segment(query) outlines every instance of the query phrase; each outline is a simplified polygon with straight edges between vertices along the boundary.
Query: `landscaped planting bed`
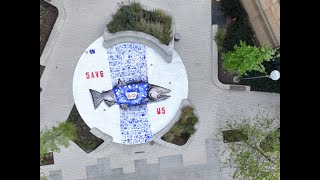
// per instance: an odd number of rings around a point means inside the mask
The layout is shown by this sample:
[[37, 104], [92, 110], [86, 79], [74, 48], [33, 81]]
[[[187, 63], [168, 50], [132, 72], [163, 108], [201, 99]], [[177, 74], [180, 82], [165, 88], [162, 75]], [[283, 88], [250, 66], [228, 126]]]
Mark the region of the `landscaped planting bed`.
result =
[[[247, 85], [251, 87], [251, 91], [271, 92], [280, 93], [280, 79], [276, 81], [269, 78], [260, 78], [254, 79], [242, 80], [238, 83], [233, 82], [233, 78], [238, 74], [235, 72], [229, 72], [224, 68], [223, 63], [221, 58], [223, 53], [229, 52], [234, 50], [234, 46], [239, 44], [240, 41], [244, 41], [247, 45], [256, 46], [260, 46], [251, 27], [248, 17], [247, 13], [241, 4], [240, 0], [224, 0], [217, 3], [227, 20], [225, 25], [219, 27], [217, 34], [219, 34], [215, 38], [218, 45], [218, 78], [222, 83], [226, 84]], [[280, 71], [280, 65], [272, 61], [268, 62], [264, 62], [263, 64], [266, 70], [264, 74], [256, 71], [249, 72], [247, 75], [241, 78], [251, 77], [264, 76], [268, 74], [273, 70], [277, 70]], [[278, 60], [280, 61], [280, 57]]]
[[76, 106], [74, 106], [69, 116], [67, 121], [70, 122], [74, 123], [76, 126], [76, 137], [74, 141], [77, 145], [87, 153], [89, 153], [95, 149], [104, 142], [103, 140], [97, 137], [90, 132], [90, 129], [87, 125], [83, 120], [79, 114], [77, 110]]
[[114, 15], [113, 13], [112, 20], [107, 24], [107, 28], [110, 33], [115, 33], [121, 31], [125, 31], [129, 30], [134, 31], [140, 31], [153, 36], [157, 38], [164, 44], [168, 45], [172, 39], [172, 27], [171, 29], [172, 18], [163, 12], [159, 10], [147, 11], [142, 9], [141, 5], [138, 3], [132, 3], [128, 6], [121, 4], [120, 7]]
[[193, 107], [189, 106], [185, 106], [187, 107], [182, 108], [182, 113], [180, 118], [178, 122], [176, 122], [169, 132], [168, 132], [163, 136], [161, 138], [162, 140], [178, 145], [184, 145], [188, 140], [191, 135], [195, 132], [195, 128], [194, 127], [197, 122], [198, 122], [198, 118], [195, 116]]

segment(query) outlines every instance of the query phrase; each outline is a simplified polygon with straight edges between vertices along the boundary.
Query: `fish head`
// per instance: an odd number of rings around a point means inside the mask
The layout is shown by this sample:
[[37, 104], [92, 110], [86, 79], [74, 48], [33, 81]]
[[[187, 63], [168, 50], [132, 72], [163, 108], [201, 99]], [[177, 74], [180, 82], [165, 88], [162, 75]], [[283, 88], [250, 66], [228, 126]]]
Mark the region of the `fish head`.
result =
[[157, 101], [162, 100], [164, 100], [172, 96], [169, 95], [165, 95], [170, 92], [171, 92], [171, 90], [163, 87], [157, 86], [152, 86], [150, 89], [148, 94], [150, 98]]

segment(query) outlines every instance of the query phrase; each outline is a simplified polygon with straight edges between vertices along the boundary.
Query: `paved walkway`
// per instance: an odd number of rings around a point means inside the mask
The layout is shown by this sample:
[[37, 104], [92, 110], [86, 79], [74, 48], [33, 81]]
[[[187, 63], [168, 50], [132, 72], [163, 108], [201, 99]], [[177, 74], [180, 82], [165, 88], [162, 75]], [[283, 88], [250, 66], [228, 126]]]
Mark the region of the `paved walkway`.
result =
[[[151, 164], [158, 163], [158, 157], [182, 154], [184, 166], [207, 163], [206, 145], [204, 140], [212, 138], [220, 123], [232, 117], [252, 117], [262, 109], [272, 114], [280, 111], [280, 94], [242, 91], [231, 91], [218, 88], [211, 79], [212, 71], [211, 64], [218, 59], [212, 59], [218, 51], [212, 47], [211, 22], [211, 0], [205, 0], [201, 1], [191, 0], [187, 3], [182, 0], [172, 0], [168, 1], [158, 0], [142, 0], [141, 2], [149, 6], [166, 10], [173, 14], [176, 24], [176, 31], [181, 34], [181, 40], [175, 44], [175, 48], [185, 64], [189, 82], [189, 91], [188, 98], [190, 103], [194, 106], [199, 116], [200, 126], [188, 147], [169, 148], [158, 144], [147, 144], [130, 146], [113, 143], [109, 145], [103, 144], [90, 154], [86, 153], [73, 143], [66, 149], [62, 149], [60, 153], [54, 153], [55, 164], [43, 167], [44, 171], [62, 170], [62, 176], [64, 180], [82, 179], [86, 178], [86, 166], [98, 164], [96, 159], [110, 157], [110, 168], [123, 168], [123, 173], [130, 173], [135, 172], [134, 160], [141, 159], [146, 159], [146, 163]], [[94, 2], [85, 0], [50, 0], [59, 10], [59, 16], [55, 26], [40, 61], [41, 65], [47, 66], [39, 83], [43, 89], [40, 95], [40, 128], [50, 127], [66, 120], [73, 106], [72, 84], [74, 69], [83, 51], [95, 40], [103, 34], [107, 18], [117, 9], [117, 3], [122, 1], [110, 0], [95, 0]], [[135, 153], [143, 150], [145, 153]]]

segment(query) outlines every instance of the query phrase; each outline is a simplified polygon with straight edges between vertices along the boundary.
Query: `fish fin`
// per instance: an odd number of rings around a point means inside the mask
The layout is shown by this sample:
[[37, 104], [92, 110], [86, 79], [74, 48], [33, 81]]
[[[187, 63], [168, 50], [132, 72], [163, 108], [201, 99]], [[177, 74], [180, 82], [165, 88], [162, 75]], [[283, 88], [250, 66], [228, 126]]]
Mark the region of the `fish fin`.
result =
[[119, 106], [123, 109], [128, 109], [128, 105], [126, 104], [122, 104]]
[[126, 84], [120, 80], [120, 77], [118, 80], [118, 85], [116, 86], [125, 86]]
[[115, 102], [104, 100], [104, 101], [109, 107], [115, 104]]
[[103, 100], [102, 93], [99, 92], [91, 89], [89, 89], [89, 90], [91, 94], [94, 106], [94, 109], [97, 109]]

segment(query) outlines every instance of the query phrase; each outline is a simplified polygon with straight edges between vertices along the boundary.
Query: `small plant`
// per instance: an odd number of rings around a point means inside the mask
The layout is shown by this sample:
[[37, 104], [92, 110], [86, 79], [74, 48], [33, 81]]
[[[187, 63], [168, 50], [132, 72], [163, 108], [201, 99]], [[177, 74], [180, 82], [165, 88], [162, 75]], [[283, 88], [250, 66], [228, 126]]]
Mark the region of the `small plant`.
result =
[[240, 76], [247, 75], [247, 72], [256, 71], [262, 72], [263, 73], [265, 72], [265, 68], [262, 63], [265, 61], [269, 61], [273, 60], [276, 50], [274, 50], [267, 46], [257, 47], [248, 45], [247, 46], [245, 42], [241, 41], [240, 40], [240, 45], [235, 45], [234, 49], [236, 49], [234, 51], [225, 53], [222, 54], [223, 65], [229, 72], [236, 71], [239, 77]]
[[128, 6], [123, 6], [121, 3], [120, 7], [114, 15], [112, 15], [112, 21], [107, 24], [107, 28], [110, 33], [114, 33], [116, 32], [129, 30], [136, 31], [140, 31], [151, 35], [159, 39], [164, 44], [168, 45], [172, 39], [171, 32], [172, 34], [171, 24], [172, 20], [170, 16], [167, 15], [163, 12], [159, 10], [155, 10], [151, 12], [142, 9], [140, 3], [132, 3]]
[[223, 45], [226, 34], [226, 28], [224, 26], [220, 26], [218, 29], [218, 30], [215, 35], [215, 40], [219, 50], [222, 50], [223, 49]]
[[[181, 138], [186, 142], [188, 139], [195, 131], [194, 127], [197, 122], [198, 122], [198, 118], [195, 116], [193, 107], [189, 106], [185, 106], [187, 107], [182, 108], [182, 113], [180, 118], [178, 122], [176, 122], [174, 126], [170, 129], [170, 131], [165, 134], [162, 138], [164, 140], [169, 142], [173, 142], [177, 139], [179, 139]], [[183, 144], [179, 144], [177, 145], [181, 145]]]

